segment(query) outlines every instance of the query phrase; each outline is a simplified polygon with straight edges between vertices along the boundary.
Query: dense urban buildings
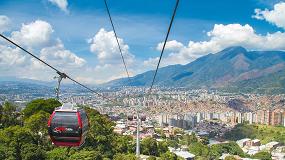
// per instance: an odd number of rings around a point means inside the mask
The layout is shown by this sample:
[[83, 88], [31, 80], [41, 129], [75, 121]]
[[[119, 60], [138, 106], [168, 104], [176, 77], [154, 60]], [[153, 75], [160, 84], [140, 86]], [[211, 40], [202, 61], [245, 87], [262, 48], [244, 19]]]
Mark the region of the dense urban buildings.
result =
[[[79, 105], [87, 105], [97, 110], [102, 114], [108, 115], [111, 120], [115, 122], [114, 132], [123, 135], [130, 136], [136, 139], [136, 134], [138, 123], [140, 128], [140, 138], [143, 139], [151, 136], [160, 142], [163, 138], [179, 137], [180, 133], [187, 134], [195, 133], [199, 137], [209, 136], [209, 145], [227, 143], [223, 138], [224, 134], [229, 131], [237, 124], [259, 124], [271, 126], [285, 126], [285, 100], [284, 95], [237, 94], [225, 93], [212, 90], [188, 90], [184, 88], [175, 89], [169, 88], [156, 88], [152, 95], [145, 96], [144, 94], [148, 88], [136, 87], [122, 87], [124, 88], [110, 89], [99, 92], [115, 102], [111, 102], [89, 93], [82, 93], [82, 91], [75, 91], [71, 93], [63, 92], [61, 96], [61, 101], [75, 103]], [[245, 138], [236, 142], [244, 152], [249, 155], [253, 155], [266, 149], [272, 151], [272, 157], [277, 159], [285, 155], [279, 151], [285, 147], [277, 142], [273, 141], [266, 144], [261, 144], [259, 139], [253, 139]], [[1, 104], [5, 101], [12, 101], [20, 106], [25, 107], [26, 102], [35, 98], [28, 92], [24, 94], [19, 94], [1, 93]], [[180, 148], [170, 149], [172, 153], [192, 159], [196, 156], [187, 150]], [[49, 98], [53, 93], [47, 90], [41, 93], [48, 96], [42, 96], [42, 98]], [[139, 113], [139, 121], [137, 121], [137, 113]], [[221, 158], [229, 156], [225, 153]]]

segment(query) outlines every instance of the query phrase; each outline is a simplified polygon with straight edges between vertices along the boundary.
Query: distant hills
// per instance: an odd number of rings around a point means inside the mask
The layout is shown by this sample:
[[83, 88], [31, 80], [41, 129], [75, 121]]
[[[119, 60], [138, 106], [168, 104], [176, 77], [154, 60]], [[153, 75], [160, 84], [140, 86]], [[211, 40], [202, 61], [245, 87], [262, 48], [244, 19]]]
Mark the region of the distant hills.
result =
[[[281, 51], [247, 51], [245, 48], [238, 46], [227, 48], [217, 53], [204, 56], [186, 65], [171, 65], [159, 69], [155, 85], [161, 86], [172, 86], [194, 88], [198, 88], [219, 89], [232, 92], [242, 91], [243, 92], [254, 92], [259, 93], [263, 92], [274, 93], [285, 93], [285, 52]], [[153, 77], [154, 71], [147, 71], [147, 72], [131, 77], [131, 83], [125, 78], [118, 79], [109, 82], [103, 85], [105, 86], [113, 87], [126, 86], [149, 86]]]
[[[3, 94], [12, 94], [10, 95], [17, 94], [24, 94], [31, 95], [31, 94], [36, 97], [48, 97], [55, 96], [55, 90], [54, 90], [57, 85], [57, 81], [56, 80], [47, 82], [47, 81], [34, 80], [30, 79], [11, 77], [0, 77], [0, 93]], [[77, 93], [86, 92], [86, 90], [80, 86], [77, 85], [72, 83], [64, 83], [61, 85], [61, 89], [62, 93]]]
[[[192, 62], [185, 65], [172, 65], [160, 68], [156, 80], [154, 84], [163, 87], [184, 87], [194, 89], [202, 88], [209, 89], [215, 89], [228, 92], [273, 93], [285, 93], [285, 52], [281, 51], [247, 51], [245, 48], [238, 46], [227, 48], [217, 53], [204, 56], [199, 58]], [[118, 79], [111, 81], [99, 86], [97, 85], [92, 85], [90, 86], [98, 88], [110, 87], [133, 86], [149, 86], [153, 77], [154, 72], [153, 70], [131, 77], [131, 83], [125, 78]], [[53, 93], [53, 89], [56, 85], [56, 81], [48, 82], [26, 79], [21, 79], [13, 77], [0, 77], [0, 86], [2, 90], [6, 88], [7, 85], [18, 85], [13, 88], [27, 88], [31, 87], [44, 88], [49, 88]], [[74, 89], [79, 91], [83, 88], [73, 84], [64, 84], [61, 88], [69, 90]]]

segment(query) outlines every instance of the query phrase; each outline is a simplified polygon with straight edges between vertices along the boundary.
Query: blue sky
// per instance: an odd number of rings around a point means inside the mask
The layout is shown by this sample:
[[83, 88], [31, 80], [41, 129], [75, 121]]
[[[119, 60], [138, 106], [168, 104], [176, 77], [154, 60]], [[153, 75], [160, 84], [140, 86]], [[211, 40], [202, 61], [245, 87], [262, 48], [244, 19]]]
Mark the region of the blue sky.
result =
[[[177, 13], [169, 39], [173, 41], [173, 45], [166, 50], [164, 65], [173, 64], [184, 64], [192, 61], [199, 57], [211, 52], [213, 53], [230, 45], [243, 45], [250, 50], [283, 50], [281, 41], [279, 39], [280, 44], [271, 48], [259, 47], [263, 45], [251, 45], [256, 42], [246, 37], [238, 37], [227, 44], [218, 44], [218, 46], [210, 46], [213, 44], [225, 42], [221, 38], [225, 33], [220, 33], [220, 30], [230, 30], [229, 35], [234, 34], [238, 31], [245, 33], [252, 28], [255, 34], [250, 33], [246, 34], [250, 37], [255, 37], [258, 43], [269, 43], [266, 36], [268, 33], [274, 34], [281, 31], [280, 37], [285, 39], [283, 34], [284, 30], [283, 25], [283, 19], [273, 18], [267, 16], [269, 13], [261, 11], [274, 11], [275, 4], [282, 4], [281, 0], [220, 0], [216, 1], [210, 0], [180, 0], [180, 4]], [[121, 73], [114, 69], [114, 73], [105, 74], [102, 68], [106, 67], [107, 71], [113, 68], [108, 68], [107, 63], [112, 67], [119, 68], [114, 63], [111, 56], [107, 56], [107, 60], [99, 56], [98, 51], [108, 55], [108, 51], [103, 48], [98, 48], [90, 49], [93, 43], [96, 45], [101, 42], [95, 41], [88, 43], [88, 41], [99, 33], [100, 29], [104, 29], [102, 36], [111, 31], [111, 26], [105, 10], [103, 0], [22, 0], [0, 0], [0, 14], [9, 18], [9, 29], [4, 30], [3, 34], [9, 37], [13, 37], [11, 32], [20, 31], [23, 24], [28, 25], [38, 20], [46, 22], [52, 27], [51, 39], [60, 39], [60, 43], [65, 46], [60, 51], [68, 51], [84, 60], [84, 66], [87, 68], [76, 69], [70, 68], [65, 70], [82, 74], [77, 78], [83, 80], [87, 83], [101, 83], [105, 81], [124, 76], [123, 69]], [[160, 53], [158, 44], [163, 41], [170, 19], [175, 2], [175, 0], [108, 0], [108, 2], [118, 36], [123, 40], [123, 44], [127, 47], [124, 54], [130, 58], [129, 66], [133, 75], [137, 74], [149, 69], [152, 69]], [[57, 42], [52, 42], [36, 47], [27, 45], [28, 48], [40, 55], [43, 48], [48, 47]], [[90, 73], [98, 67], [102, 69], [98, 74], [102, 74], [101, 78], [95, 77], [89, 78]], [[9, 76], [24, 77], [29, 76], [18, 74], [14, 75], [5, 69], [5, 71]], [[66, 2], [65, 9], [58, 5], [56, 1]], [[254, 9], [260, 9], [260, 17], [252, 17], [257, 14]], [[106, 46], [109, 40], [105, 38], [106, 42], [98, 46]], [[206, 47], [198, 42], [203, 42], [208, 43]], [[37, 79], [40, 77], [35, 74], [31, 77]], [[191, 40], [195, 45], [189, 46]], [[194, 49], [204, 50], [200, 53]], [[89, 70], [84, 74], [80, 71]], [[113, 58], [120, 62], [118, 57]], [[214, 25], [223, 25], [219, 27]], [[231, 32], [232, 28], [235, 32]], [[97, 75], [97, 71], [93, 72]]]

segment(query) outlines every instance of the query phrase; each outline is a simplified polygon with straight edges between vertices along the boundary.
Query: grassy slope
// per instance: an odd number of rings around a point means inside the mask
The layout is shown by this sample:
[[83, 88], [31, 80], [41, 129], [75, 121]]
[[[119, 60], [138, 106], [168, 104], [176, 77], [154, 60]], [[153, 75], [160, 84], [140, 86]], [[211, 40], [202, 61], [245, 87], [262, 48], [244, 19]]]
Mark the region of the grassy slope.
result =
[[254, 125], [238, 124], [238, 125], [234, 127], [231, 131], [227, 132], [224, 137], [227, 139], [232, 140], [236, 140], [234, 141], [244, 138], [249, 138], [253, 139], [255, 138], [260, 139], [262, 144], [265, 144], [271, 141], [277, 141], [282, 143], [285, 144], [285, 127], [272, 126], [260, 125]]

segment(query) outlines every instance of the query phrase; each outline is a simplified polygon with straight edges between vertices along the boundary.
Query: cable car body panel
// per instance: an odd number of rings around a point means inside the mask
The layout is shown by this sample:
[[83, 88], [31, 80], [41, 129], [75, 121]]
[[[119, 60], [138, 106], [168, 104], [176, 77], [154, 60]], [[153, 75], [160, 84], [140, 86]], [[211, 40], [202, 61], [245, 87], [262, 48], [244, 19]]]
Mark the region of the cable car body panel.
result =
[[83, 109], [73, 108], [74, 107], [68, 108], [64, 108], [68, 105], [70, 107], [70, 104], [65, 104], [62, 107], [58, 108], [52, 113], [48, 122], [48, 131], [50, 138], [54, 145], [59, 146], [64, 146], [77, 147], [82, 146], [85, 142], [85, 140], [89, 126], [88, 121], [87, 115]]

